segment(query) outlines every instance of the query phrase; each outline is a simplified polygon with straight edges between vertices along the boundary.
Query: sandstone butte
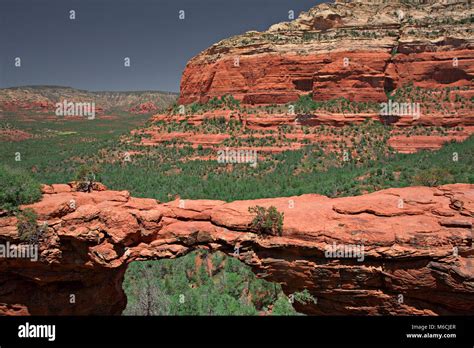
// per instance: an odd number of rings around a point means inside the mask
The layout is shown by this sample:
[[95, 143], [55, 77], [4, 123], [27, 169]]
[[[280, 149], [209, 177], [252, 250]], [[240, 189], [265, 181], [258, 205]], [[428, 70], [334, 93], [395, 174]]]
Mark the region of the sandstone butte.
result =
[[381, 102], [387, 100], [386, 92], [410, 83], [423, 88], [470, 87], [466, 94], [469, 98], [474, 95], [472, 79], [474, 71], [473, 31], [472, 22], [474, 11], [470, 0], [446, 1], [407, 1], [397, 0], [383, 1], [365, 0], [337, 1], [320, 4], [303, 13], [295, 20], [272, 25], [266, 32], [251, 31], [218, 42], [191, 59], [186, 66], [181, 83], [180, 103], [205, 102], [215, 96], [229, 94], [246, 104], [281, 104], [296, 100], [300, 95], [312, 92], [314, 100], [326, 100], [343, 97], [353, 101], [368, 102]]
[[[320, 4], [301, 14], [297, 19], [273, 25], [265, 32], [251, 31], [217, 42], [191, 59], [186, 66], [181, 80], [179, 104], [207, 103], [211, 98], [231, 95], [246, 107], [254, 108], [249, 112], [224, 109], [199, 112], [195, 114], [177, 115], [173, 113], [154, 115], [153, 121], [184, 121], [196, 125], [209, 118], [223, 117], [241, 121], [245, 128], [256, 130], [277, 130], [281, 126], [310, 126], [327, 125], [337, 127], [361, 123], [367, 120], [388, 122], [399, 128], [419, 125], [451, 128], [448, 136], [410, 136], [399, 134], [390, 137], [389, 143], [397, 152], [410, 153], [425, 149], [436, 150], [449, 141], [464, 141], [474, 132], [473, 108], [474, 40], [472, 21], [474, 10], [470, 0], [445, 1], [425, 0], [358, 0], [337, 1]], [[388, 94], [398, 89], [403, 89], [410, 85], [421, 90], [420, 95], [405, 97], [414, 99], [399, 101], [406, 103], [420, 103], [421, 115], [417, 120], [409, 115], [393, 115], [385, 118], [371, 108], [361, 112], [350, 111], [338, 112], [319, 109], [308, 114], [292, 114], [287, 111], [268, 112], [260, 110], [257, 106], [280, 105], [296, 101], [303, 95], [311, 94], [313, 101], [327, 101], [342, 98], [355, 102], [379, 103], [388, 101]], [[183, 139], [195, 146], [212, 147], [222, 144], [228, 136], [221, 134], [160, 133], [151, 128], [144, 131], [150, 136], [142, 141], [144, 145], [153, 145], [175, 138]], [[304, 144], [298, 143], [293, 147], [270, 147], [258, 150], [264, 152], [277, 152], [302, 148]], [[447, 99], [440, 97], [440, 92], [450, 87]], [[461, 126], [461, 131], [452, 129]]]
[[[270, 281], [281, 283], [286, 294], [307, 289], [319, 301], [305, 305], [295, 304], [298, 311], [316, 315], [429, 315], [472, 314], [474, 310], [474, 254], [472, 247], [472, 218], [474, 210], [474, 184], [452, 184], [435, 188], [419, 187], [389, 189], [356, 197], [334, 198], [313, 194], [294, 197], [230, 202], [207, 200], [189, 200], [161, 203], [153, 199], [131, 197], [127, 191], [111, 191], [100, 185], [90, 193], [76, 192], [72, 184], [44, 186], [42, 200], [28, 206], [37, 212], [39, 224], [47, 223], [47, 228], [39, 245], [40, 256], [37, 262], [21, 259], [2, 259], [0, 263], [0, 315], [119, 315], [127, 305], [122, 283], [127, 264], [133, 261], [179, 257], [197, 248], [224, 252], [251, 266], [254, 272]], [[285, 214], [282, 236], [259, 236], [250, 228], [252, 217], [247, 208], [254, 205], [273, 206]], [[325, 255], [326, 247], [335, 244], [364, 245], [365, 256], [362, 263], [353, 258], [330, 258]], [[0, 217], [0, 240], [4, 243], [19, 243], [15, 217]], [[75, 294], [75, 304], [70, 303], [70, 294]]]

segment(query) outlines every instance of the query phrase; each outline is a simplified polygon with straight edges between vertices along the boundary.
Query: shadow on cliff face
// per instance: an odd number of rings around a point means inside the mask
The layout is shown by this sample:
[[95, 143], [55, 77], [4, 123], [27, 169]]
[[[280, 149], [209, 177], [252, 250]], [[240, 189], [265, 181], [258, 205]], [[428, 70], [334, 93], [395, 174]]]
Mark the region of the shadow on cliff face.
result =
[[135, 261], [129, 265], [124, 277], [123, 288], [127, 297], [127, 305], [123, 313], [125, 315], [294, 315], [298, 314], [293, 308], [288, 297], [284, 294], [279, 284], [258, 279], [248, 266], [238, 260], [219, 252], [211, 253], [200, 250], [172, 260], [144, 261]]
[[454, 83], [460, 81], [470, 81], [470, 77], [468, 73], [461, 69], [453, 68], [449, 68], [447, 69], [439, 69], [434, 72], [432, 76], [433, 80], [441, 84], [446, 84], [446, 85]]

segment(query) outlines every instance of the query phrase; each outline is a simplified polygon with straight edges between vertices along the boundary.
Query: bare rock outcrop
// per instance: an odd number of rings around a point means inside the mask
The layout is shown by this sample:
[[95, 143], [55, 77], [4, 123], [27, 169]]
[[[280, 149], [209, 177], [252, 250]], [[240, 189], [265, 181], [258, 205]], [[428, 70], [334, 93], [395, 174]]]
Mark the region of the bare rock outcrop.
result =
[[467, 98], [474, 96], [473, 84], [474, 62], [472, 20], [474, 13], [469, 0], [449, 1], [374, 1], [366, 0], [361, 1], [341, 1], [319, 4], [292, 21], [274, 25], [264, 32], [252, 31], [220, 41], [202, 52], [189, 61], [183, 74], [181, 84], [180, 103], [185, 104], [196, 102], [205, 103], [211, 98], [229, 94], [246, 104], [281, 104], [297, 100], [299, 96], [311, 93], [314, 100], [322, 101], [343, 98], [358, 102], [387, 102], [387, 94], [396, 88], [412, 84], [416, 87], [429, 88], [462, 87]]
[[[178, 200], [162, 204], [153, 199], [135, 198], [125, 191], [111, 191], [99, 186], [102, 191], [76, 192], [73, 185], [43, 186], [44, 195], [40, 202], [28, 206], [36, 211], [40, 225], [47, 226], [40, 242], [38, 259], [0, 258], [0, 315], [31, 315], [119, 315], [126, 306], [126, 299], [121, 285], [128, 262], [179, 257], [197, 248], [221, 251], [238, 258], [250, 266], [259, 276], [281, 283], [286, 294], [306, 289], [317, 299], [317, 303], [295, 304], [302, 313], [322, 315], [422, 315], [472, 314], [474, 310], [474, 273], [472, 241], [472, 218], [474, 210], [474, 184], [452, 184], [436, 188], [420, 187], [389, 189], [361, 196], [330, 199], [325, 196], [310, 194], [294, 197], [231, 202], [204, 200]], [[247, 209], [254, 205], [274, 206], [285, 215], [282, 236], [261, 236], [251, 228], [252, 216]], [[20, 243], [15, 217], [0, 217], [0, 245], [16, 245]]]

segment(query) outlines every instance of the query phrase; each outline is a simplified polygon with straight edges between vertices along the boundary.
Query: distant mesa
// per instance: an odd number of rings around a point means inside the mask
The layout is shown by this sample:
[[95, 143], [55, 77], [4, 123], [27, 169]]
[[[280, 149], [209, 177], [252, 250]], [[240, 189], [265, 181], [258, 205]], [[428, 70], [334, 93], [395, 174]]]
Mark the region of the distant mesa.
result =
[[119, 91], [90, 91], [77, 89], [69, 87], [53, 86], [24, 86], [22, 87], [16, 87], [0, 89], [0, 111], [6, 111], [15, 112], [27, 110], [31, 110], [43, 113], [54, 114], [55, 104], [66, 100], [72, 102], [80, 102], [95, 103], [97, 112], [123, 111], [133, 113], [153, 113], [166, 108], [176, 100], [177, 94], [172, 92], [150, 91]]

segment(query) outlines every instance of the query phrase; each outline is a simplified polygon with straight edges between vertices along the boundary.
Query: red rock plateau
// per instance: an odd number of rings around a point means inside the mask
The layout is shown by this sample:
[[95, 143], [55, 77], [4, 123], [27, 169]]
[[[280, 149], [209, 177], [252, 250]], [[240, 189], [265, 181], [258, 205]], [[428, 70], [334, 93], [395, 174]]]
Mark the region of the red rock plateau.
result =
[[[257, 147], [260, 152], [276, 152], [299, 149], [310, 143], [335, 140], [342, 141], [336, 137], [321, 137], [304, 134], [300, 127], [316, 127], [321, 125], [341, 127], [373, 120], [405, 129], [406, 133], [394, 131], [387, 143], [398, 152], [411, 153], [421, 150], [437, 150], [444, 144], [453, 140], [462, 142], [474, 132], [474, 91], [472, 79], [474, 75], [474, 38], [472, 28], [473, 9], [469, 0], [449, 1], [382, 1], [358, 0], [319, 4], [292, 21], [273, 25], [265, 32], [252, 31], [220, 41], [189, 60], [182, 77], [179, 103], [185, 107], [185, 112], [178, 113], [174, 110], [168, 114], [154, 115], [154, 121], [177, 122], [184, 121], [192, 125], [200, 125], [204, 120], [219, 117], [241, 121], [245, 129], [260, 131], [278, 131], [278, 127], [289, 126], [296, 129], [290, 145]], [[199, 130], [187, 132], [160, 130], [152, 127], [143, 131], [149, 136], [141, 142], [146, 146], [177, 140], [181, 143], [209, 148], [226, 146], [229, 134], [208, 134]], [[399, 103], [419, 103], [419, 115], [391, 113], [381, 116], [381, 102], [388, 102], [388, 95]], [[190, 103], [205, 104], [229, 94], [240, 102], [240, 106], [233, 108], [205, 108], [193, 113]], [[311, 111], [291, 111], [289, 107], [306, 95], [310, 95], [312, 100], [323, 104]], [[407, 135], [413, 126], [443, 127], [452, 128], [441, 137], [437, 134]], [[347, 107], [334, 107], [334, 102], [343, 98], [354, 104]]]
[[474, 11], [469, 0], [449, 1], [385, 1], [359, 0], [320, 4], [303, 13], [295, 20], [274, 25], [264, 32], [252, 31], [218, 42], [189, 61], [182, 77], [180, 103], [206, 102], [213, 97], [229, 94], [246, 104], [281, 104], [296, 100], [301, 95], [312, 91], [314, 100], [328, 100], [341, 97], [360, 102], [381, 102], [387, 100], [386, 92], [410, 83], [423, 88], [441, 88], [449, 86], [469, 86], [469, 96], [474, 95], [472, 80], [474, 69], [473, 35], [471, 21]]
[[[119, 315], [127, 304], [121, 285], [128, 262], [178, 257], [198, 248], [221, 251], [238, 258], [250, 266], [260, 276], [272, 281], [281, 283], [286, 294], [307, 289], [317, 299], [317, 303], [297, 305], [296, 309], [303, 313], [321, 315], [429, 315], [472, 314], [474, 310], [474, 251], [472, 247], [472, 218], [474, 211], [474, 184], [453, 184], [435, 188], [417, 187], [385, 190], [361, 196], [330, 199], [325, 196], [310, 194], [294, 197], [231, 202], [203, 200], [181, 200], [162, 204], [153, 199], [133, 198], [127, 191], [109, 191], [98, 184], [92, 193], [75, 192], [72, 185], [43, 186], [44, 195], [40, 202], [27, 206], [37, 211], [39, 224], [47, 223], [47, 227], [39, 244], [40, 256], [38, 262], [7, 258], [0, 261], [0, 314], [9, 315], [111, 315]], [[248, 211], [248, 206], [274, 206], [285, 214], [282, 236], [260, 236], [251, 229], [252, 216]], [[328, 257], [326, 250], [335, 243], [339, 245], [364, 245], [364, 259]], [[0, 238], [2, 242], [19, 243], [16, 217], [0, 217]], [[69, 301], [74, 293], [75, 303]]]

